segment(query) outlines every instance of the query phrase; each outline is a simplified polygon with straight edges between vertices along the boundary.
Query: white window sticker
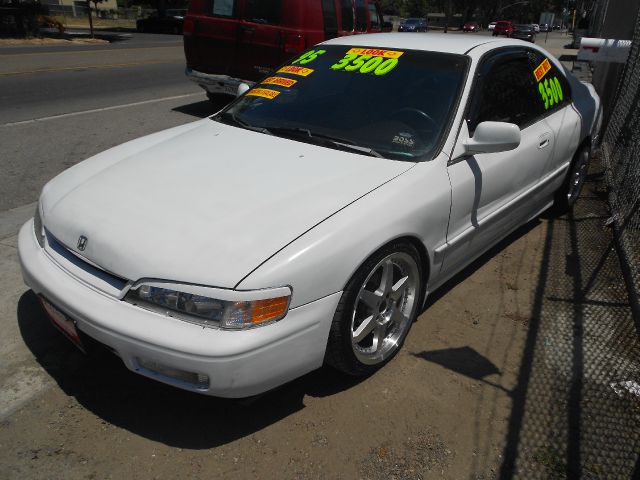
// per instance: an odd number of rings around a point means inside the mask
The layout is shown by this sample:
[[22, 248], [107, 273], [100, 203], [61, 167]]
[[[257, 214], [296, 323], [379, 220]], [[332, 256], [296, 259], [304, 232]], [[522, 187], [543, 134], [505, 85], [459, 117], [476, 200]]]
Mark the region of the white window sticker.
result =
[[225, 16], [229, 17], [233, 16], [233, 12], [234, 0], [214, 0], [213, 11], [213, 15]]

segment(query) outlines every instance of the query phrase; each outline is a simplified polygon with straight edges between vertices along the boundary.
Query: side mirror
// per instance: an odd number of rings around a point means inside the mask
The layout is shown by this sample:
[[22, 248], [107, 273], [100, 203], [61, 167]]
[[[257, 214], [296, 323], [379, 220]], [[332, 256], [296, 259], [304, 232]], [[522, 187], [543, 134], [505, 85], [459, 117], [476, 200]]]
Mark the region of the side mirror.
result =
[[382, 31], [385, 32], [390, 32], [393, 30], [393, 26], [392, 22], [386, 21], [384, 21], [383, 24]]
[[518, 147], [521, 141], [521, 132], [519, 127], [513, 123], [485, 121], [479, 124], [476, 128], [473, 137], [468, 139], [463, 143], [465, 154], [470, 155], [484, 153], [494, 153], [512, 150]]
[[249, 85], [245, 83], [240, 83], [238, 86], [237, 90], [236, 97], [240, 97], [241, 96], [250, 89]]

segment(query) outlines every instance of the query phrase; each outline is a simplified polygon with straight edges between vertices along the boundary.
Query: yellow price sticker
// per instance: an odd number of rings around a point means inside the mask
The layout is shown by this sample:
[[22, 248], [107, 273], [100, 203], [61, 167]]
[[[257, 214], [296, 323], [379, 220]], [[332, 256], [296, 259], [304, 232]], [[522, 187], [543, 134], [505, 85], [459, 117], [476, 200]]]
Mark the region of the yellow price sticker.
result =
[[545, 58], [545, 59], [534, 71], [534, 75], [536, 79], [537, 83], [538, 82], [551, 70], [551, 66], [549, 60]]
[[297, 80], [280, 77], [268, 77], [260, 83], [265, 84], [282, 86], [288, 88], [296, 84]]
[[285, 66], [277, 71], [277, 73], [287, 73], [301, 76], [306, 77], [311, 74], [315, 70], [307, 68], [296, 66]]
[[278, 96], [280, 92], [275, 90], [259, 88], [255, 88], [251, 90], [245, 95], [250, 96], [254, 96], [266, 98], [271, 100]]
[[376, 57], [393, 58], [397, 59], [405, 52], [399, 51], [386, 50], [371, 48], [351, 48], [346, 54], [367, 55]]

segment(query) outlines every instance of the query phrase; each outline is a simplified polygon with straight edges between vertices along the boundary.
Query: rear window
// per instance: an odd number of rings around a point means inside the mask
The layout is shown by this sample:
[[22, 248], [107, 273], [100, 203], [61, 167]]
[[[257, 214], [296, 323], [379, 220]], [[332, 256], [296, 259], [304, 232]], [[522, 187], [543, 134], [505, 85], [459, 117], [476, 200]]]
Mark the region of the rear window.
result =
[[352, 32], [354, 29], [354, 22], [353, 7], [352, 0], [341, 0], [341, 22], [342, 30], [346, 32]]
[[245, 6], [244, 17], [247, 21], [265, 24], [279, 24], [281, 19], [282, 7], [282, 0], [245, 0]]
[[356, 30], [362, 32], [367, 31], [367, 12], [365, 6], [365, 0], [356, 0]]
[[324, 24], [325, 38], [327, 39], [336, 38], [338, 29], [337, 22], [337, 16], [335, 2], [334, 0], [322, 0], [322, 7]]
[[499, 27], [505, 28], [510, 26], [510, 23], [508, 22], [497, 22], [496, 26]]
[[466, 75], [468, 60], [467, 56], [424, 51], [328, 45], [322, 45], [306, 52], [257, 85], [213, 119], [221, 122], [303, 142], [397, 160], [420, 161], [431, 159], [438, 149], [441, 139], [449, 127]]
[[368, 4], [371, 29], [375, 30], [379, 30], [381, 27], [380, 21], [379, 19], [377, 10], [375, 4], [371, 3]]

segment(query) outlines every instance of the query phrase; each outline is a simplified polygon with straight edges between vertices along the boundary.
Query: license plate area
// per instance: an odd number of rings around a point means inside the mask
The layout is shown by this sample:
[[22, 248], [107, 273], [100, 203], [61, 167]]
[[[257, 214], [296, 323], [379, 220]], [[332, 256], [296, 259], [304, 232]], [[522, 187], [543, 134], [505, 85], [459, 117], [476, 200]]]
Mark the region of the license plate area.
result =
[[59, 330], [78, 348], [84, 353], [87, 353], [82, 342], [77, 329], [76, 322], [52, 304], [44, 297], [40, 296], [40, 301], [52, 324]]

